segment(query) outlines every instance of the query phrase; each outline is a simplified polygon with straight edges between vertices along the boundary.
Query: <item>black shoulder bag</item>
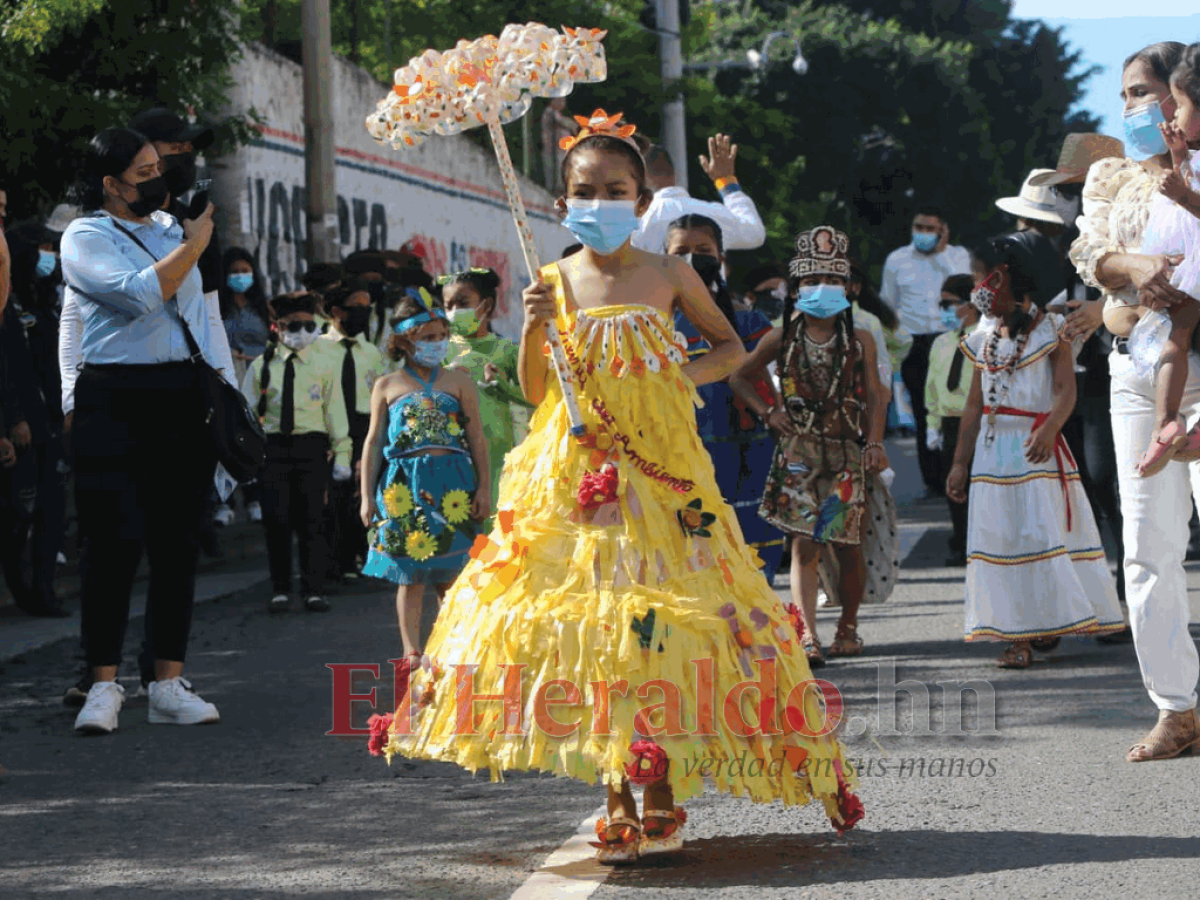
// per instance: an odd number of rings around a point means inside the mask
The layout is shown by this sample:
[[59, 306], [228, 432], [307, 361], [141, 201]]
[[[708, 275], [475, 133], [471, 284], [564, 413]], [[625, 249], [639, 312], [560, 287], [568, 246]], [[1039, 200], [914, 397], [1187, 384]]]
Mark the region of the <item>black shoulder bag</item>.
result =
[[[257, 417], [252, 411], [244, 395], [205, 360], [182, 311], [177, 309], [189, 348], [191, 362], [196, 365], [200, 374], [202, 398], [206, 408], [206, 421], [210, 426], [216, 457], [232, 478], [240, 482], [250, 481], [258, 476], [266, 458], [266, 437]], [[157, 262], [158, 258], [132, 233], [114, 220], [115, 225]]]

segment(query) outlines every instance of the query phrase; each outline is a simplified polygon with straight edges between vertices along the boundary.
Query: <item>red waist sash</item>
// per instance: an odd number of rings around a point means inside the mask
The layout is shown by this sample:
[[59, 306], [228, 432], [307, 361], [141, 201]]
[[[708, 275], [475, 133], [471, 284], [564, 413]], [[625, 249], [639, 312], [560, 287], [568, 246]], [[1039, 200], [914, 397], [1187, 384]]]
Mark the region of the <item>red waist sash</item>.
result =
[[[1054, 455], [1057, 466], [1060, 485], [1063, 494], [1066, 510], [1067, 530], [1071, 531], [1073, 527], [1072, 509], [1066, 471], [1066, 463], [1073, 468], [1078, 467], [1060, 429], [1056, 437], [1054, 448]], [[1005, 406], [993, 407], [985, 406], [982, 411], [986, 415], [1003, 415], [1033, 419], [1031, 433], [1045, 423], [1049, 417], [1050, 413], [1037, 413]]]

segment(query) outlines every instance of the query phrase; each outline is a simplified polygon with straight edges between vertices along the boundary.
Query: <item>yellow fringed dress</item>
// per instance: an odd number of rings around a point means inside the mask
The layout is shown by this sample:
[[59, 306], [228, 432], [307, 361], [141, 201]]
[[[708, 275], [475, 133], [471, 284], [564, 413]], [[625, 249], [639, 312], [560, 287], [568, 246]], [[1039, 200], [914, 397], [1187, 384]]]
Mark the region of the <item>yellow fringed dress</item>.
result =
[[[487, 767], [496, 781], [504, 770], [547, 770], [583, 780], [618, 784], [632, 759], [631, 743], [647, 736], [665, 750], [677, 803], [702, 792], [705, 776], [721, 790], [762, 802], [805, 803], [817, 796], [837, 824], [839, 781], [844, 775], [843, 799], [855, 776], [830, 730], [841, 712], [809, 682], [812, 676], [787, 613], [762, 574], [716, 484], [712, 462], [695, 430], [696, 388], [681, 370], [687, 347], [666, 317], [641, 304], [570, 310], [556, 265], [542, 274], [558, 290], [558, 322], [589, 432], [582, 440], [572, 436], [558, 383], [551, 372], [547, 395], [534, 414], [529, 437], [506, 457], [495, 529], [476, 543], [472, 558], [447, 594], [427, 646], [425, 665], [412, 675], [408, 703], [398, 710], [384, 753], [453, 762], [473, 772]], [[757, 690], [730, 691], [736, 684], [757, 681], [774, 659], [777, 706], [767, 712], [767, 732], [738, 735], [759, 725], [760, 704]], [[466, 702], [466, 693], [508, 698]], [[580, 726], [564, 737], [555, 723]]]

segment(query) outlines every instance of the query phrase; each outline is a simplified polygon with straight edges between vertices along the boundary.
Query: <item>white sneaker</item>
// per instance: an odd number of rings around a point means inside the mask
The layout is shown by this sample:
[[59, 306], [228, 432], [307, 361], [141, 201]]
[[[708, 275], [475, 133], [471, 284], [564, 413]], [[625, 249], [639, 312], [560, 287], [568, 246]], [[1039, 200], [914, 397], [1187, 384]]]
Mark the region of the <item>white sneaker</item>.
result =
[[119, 683], [98, 681], [91, 685], [84, 704], [77, 716], [75, 723], [75, 730], [82, 733], [99, 734], [106, 734], [118, 729], [118, 715], [124, 700], [124, 689]]
[[149, 702], [148, 723], [153, 724], [179, 724], [183, 725], [219, 722], [219, 713], [214, 705], [204, 701], [191, 691], [187, 682], [180, 677], [152, 682], [149, 687]]
[[214, 523], [225, 528], [234, 522], [235, 516], [234, 512], [228, 505], [221, 505], [216, 510], [213, 517]]
[[247, 514], [250, 521], [256, 523], [261, 523], [263, 519], [261, 504], [257, 502], [251, 502], [246, 507]]

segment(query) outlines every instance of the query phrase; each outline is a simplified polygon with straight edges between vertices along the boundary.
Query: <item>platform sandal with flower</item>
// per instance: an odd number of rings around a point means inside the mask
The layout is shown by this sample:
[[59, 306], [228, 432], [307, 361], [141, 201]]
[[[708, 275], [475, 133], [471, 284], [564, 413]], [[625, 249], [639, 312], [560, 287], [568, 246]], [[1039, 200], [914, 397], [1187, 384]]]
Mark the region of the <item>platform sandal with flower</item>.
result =
[[597, 862], [607, 865], [620, 865], [634, 863], [638, 858], [642, 824], [636, 818], [636, 802], [626, 783], [619, 793], [610, 788], [607, 816], [599, 818], [595, 827], [597, 841], [588, 842], [596, 849]]
[[830, 657], [848, 657], [861, 655], [865, 646], [862, 640], [857, 634], [857, 624], [840, 621], [833, 641], [830, 646], [828, 653]]
[[665, 778], [664, 779], [646, 787], [643, 800], [642, 823], [642, 834], [639, 844], [639, 855], [643, 857], [674, 852], [682, 849], [684, 842], [684, 831], [687, 815], [683, 808], [673, 804], [673, 792]]

